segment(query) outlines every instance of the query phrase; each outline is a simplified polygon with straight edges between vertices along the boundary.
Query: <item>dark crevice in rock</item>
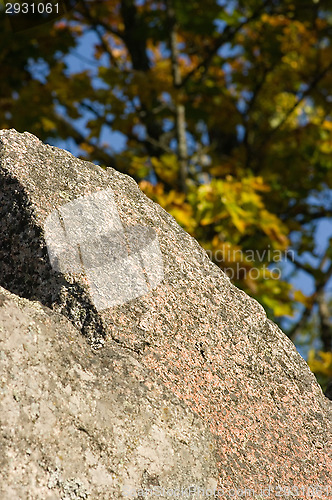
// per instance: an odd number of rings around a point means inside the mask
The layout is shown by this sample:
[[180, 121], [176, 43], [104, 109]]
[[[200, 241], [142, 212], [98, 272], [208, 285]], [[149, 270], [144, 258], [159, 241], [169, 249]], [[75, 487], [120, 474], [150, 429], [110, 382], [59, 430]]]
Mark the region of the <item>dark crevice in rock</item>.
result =
[[45, 306], [53, 308], [68, 318], [81, 332], [93, 346], [101, 346], [105, 333], [101, 319], [86, 290], [77, 283], [68, 283], [63, 276], [51, 267], [42, 231], [35, 221], [35, 217], [27, 196], [18, 182], [9, 176], [0, 176], [0, 234], [2, 235], [0, 249], [0, 284], [9, 291], [23, 298], [38, 301]]
[[203, 343], [199, 342], [201, 343], [196, 343], [195, 346], [197, 350], [198, 350], [204, 361], [206, 361], [206, 357], [205, 352], [203, 348]]
[[114, 336], [111, 336], [112, 341], [113, 341], [119, 346], [125, 349], [133, 352], [139, 355], [143, 354], [146, 348], [151, 346], [151, 343], [144, 341], [139, 344], [141, 345], [132, 346], [132, 347], [125, 343], [120, 340]]

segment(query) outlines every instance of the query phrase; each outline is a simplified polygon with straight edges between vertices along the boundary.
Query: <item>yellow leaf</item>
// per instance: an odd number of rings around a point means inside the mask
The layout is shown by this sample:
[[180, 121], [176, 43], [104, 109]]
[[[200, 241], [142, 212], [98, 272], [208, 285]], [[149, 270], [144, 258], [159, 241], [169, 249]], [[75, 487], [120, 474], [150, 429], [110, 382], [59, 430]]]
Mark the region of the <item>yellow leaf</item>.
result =
[[299, 302], [303, 304], [307, 307], [311, 307], [312, 303], [312, 297], [309, 297], [303, 294], [301, 290], [295, 290], [293, 296], [294, 296], [294, 300]]
[[332, 352], [316, 351], [312, 349], [309, 351], [308, 358], [308, 364], [312, 372], [322, 374], [332, 378]]
[[48, 118], [46, 117], [42, 117], [41, 120], [44, 130], [48, 132], [52, 130], [56, 130], [56, 126], [54, 122]]
[[323, 128], [326, 130], [332, 131], [332, 121], [326, 120], [325, 119], [322, 125], [322, 129]]

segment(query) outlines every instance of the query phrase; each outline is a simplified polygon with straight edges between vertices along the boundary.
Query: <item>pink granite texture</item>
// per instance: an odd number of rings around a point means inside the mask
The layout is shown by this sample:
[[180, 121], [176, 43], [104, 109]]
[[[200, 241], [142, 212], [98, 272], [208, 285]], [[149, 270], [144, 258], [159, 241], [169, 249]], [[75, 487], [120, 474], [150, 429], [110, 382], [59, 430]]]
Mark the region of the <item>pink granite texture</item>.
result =
[[[96, 352], [112, 345], [128, 353], [154, 378], [201, 422], [213, 437], [209, 443], [216, 465], [216, 498], [311, 498], [312, 492], [324, 499], [332, 496], [331, 419], [331, 404], [325, 397], [305, 362], [285, 334], [269, 320], [260, 304], [235, 287], [225, 275], [209, 259], [197, 242], [180, 228], [174, 219], [159, 206], [146, 197], [131, 178], [110, 168], [105, 170], [76, 158], [67, 152], [41, 143], [37, 138], [28, 133], [20, 134], [13, 130], [3, 130], [0, 135], [2, 145], [0, 155], [1, 200], [2, 212], [0, 226], [1, 239], [5, 243], [0, 251], [0, 285], [19, 296], [38, 301], [67, 317], [84, 336]], [[140, 225], [152, 227], [157, 235], [163, 259], [163, 280], [144, 295], [109, 309], [98, 311], [93, 304], [84, 274], [56, 273], [50, 266], [43, 234], [46, 217], [54, 210], [74, 199], [112, 187], [119, 215], [125, 228]], [[149, 387], [149, 378], [143, 382]], [[191, 498], [206, 498], [202, 495]]]

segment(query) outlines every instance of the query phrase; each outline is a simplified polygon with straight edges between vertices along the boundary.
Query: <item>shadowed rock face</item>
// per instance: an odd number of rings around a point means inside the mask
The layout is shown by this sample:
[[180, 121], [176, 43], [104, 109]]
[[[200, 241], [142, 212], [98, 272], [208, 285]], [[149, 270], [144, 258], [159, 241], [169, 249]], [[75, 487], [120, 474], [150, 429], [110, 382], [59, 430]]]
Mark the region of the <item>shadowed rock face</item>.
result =
[[[330, 403], [323, 395], [308, 367], [287, 337], [269, 320], [258, 303], [233, 286], [229, 280], [208, 258], [197, 242], [181, 229], [170, 215], [143, 194], [132, 179], [111, 169], [105, 170], [77, 159], [65, 151], [45, 145], [31, 134], [5, 130], [0, 133], [0, 285], [18, 296], [35, 301], [54, 310], [46, 312], [55, 340], [48, 342], [46, 334], [35, 332], [34, 356], [41, 360], [43, 370], [37, 371], [38, 363], [23, 358], [19, 371], [22, 399], [15, 400], [15, 385], [9, 384], [5, 397], [15, 406], [11, 428], [17, 437], [13, 441], [6, 426], [2, 436], [7, 450], [7, 471], [30, 464], [27, 476], [41, 478], [46, 470], [53, 474], [48, 497], [43, 493], [31, 498], [90, 498], [82, 496], [65, 496], [65, 487], [74, 488], [72, 481], [78, 478], [83, 491], [92, 498], [121, 498], [120, 492], [127, 479], [134, 488], [145, 487], [148, 483], [168, 487], [213, 487], [219, 484], [219, 498], [240, 497], [245, 487], [252, 490], [251, 497], [278, 498], [281, 490], [276, 487], [292, 488], [298, 498], [308, 498], [306, 488], [331, 487], [331, 422], [329, 418]], [[24, 312], [17, 308], [16, 299], [3, 292], [10, 305], [5, 321], [16, 321], [15, 342], [6, 341], [5, 371], [11, 378], [16, 358], [26, 339], [25, 316], [33, 306], [24, 301]], [[158, 388], [151, 419], [159, 422], [158, 435], [172, 435], [175, 441], [162, 444], [148, 433], [144, 442], [144, 422], [136, 416], [146, 412], [154, 386]], [[38, 427], [39, 416], [33, 417], [32, 401], [44, 406], [57, 429], [72, 425], [73, 433], [67, 440], [63, 430], [50, 443], [48, 433]], [[49, 381], [47, 359], [51, 360], [58, 386], [69, 387], [67, 402], [60, 409], [49, 402], [64, 398]], [[82, 470], [81, 456], [87, 440], [95, 452], [90, 466], [87, 460]], [[86, 338], [87, 343], [62, 319], [59, 334], [53, 324], [59, 314], [66, 317]], [[26, 434], [35, 450], [27, 459], [22, 447]], [[20, 475], [17, 494], [25, 498], [28, 482]], [[109, 221], [95, 199], [103, 197], [111, 215]], [[86, 432], [79, 429], [81, 418], [94, 422]], [[174, 424], [188, 437], [176, 441]], [[44, 378], [49, 387], [47, 395], [37, 388]], [[107, 474], [113, 475], [109, 496], [105, 496], [105, 484], [111, 484]], [[27, 431], [20, 431], [22, 417], [28, 419]], [[103, 216], [108, 230], [98, 234]], [[112, 306], [107, 308], [107, 285], [112, 298]], [[111, 464], [120, 455], [123, 460], [121, 467]], [[166, 408], [171, 424], [163, 418], [162, 408]], [[126, 412], [127, 405], [135, 416], [131, 421]], [[136, 285], [138, 291], [126, 294], [130, 286]], [[108, 407], [105, 417], [96, 407]], [[123, 437], [127, 428], [130, 439], [124, 444]], [[29, 381], [35, 375], [37, 383], [30, 388]], [[71, 403], [72, 392], [81, 403]], [[183, 423], [187, 415], [193, 416], [191, 423]], [[109, 241], [113, 251], [105, 257]], [[3, 471], [4, 486], [10, 476]], [[167, 455], [172, 466], [164, 467]], [[201, 491], [191, 498], [204, 498]], [[5, 402], [2, 412], [12, 407]], [[56, 238], [49, 237], [54, 226]], [[39, 480], [47, 487], [46, 476]], [[88, 211], [81, 207], [88, 200]], [[147, 389], [136, 391], [143, 383]], [[106, 447], [98, 444], [103, 437]], [[192, 457], [187, 460], [184, 450]]]

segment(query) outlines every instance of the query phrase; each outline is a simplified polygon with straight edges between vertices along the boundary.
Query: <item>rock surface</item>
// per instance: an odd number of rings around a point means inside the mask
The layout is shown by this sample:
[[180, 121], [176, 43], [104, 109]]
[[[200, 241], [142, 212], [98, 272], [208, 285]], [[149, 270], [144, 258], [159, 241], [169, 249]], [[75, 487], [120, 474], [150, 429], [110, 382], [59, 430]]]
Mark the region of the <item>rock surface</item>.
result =
[[213, 436], [207, 425], [157, 380], [155, 376], [124, 349], [107, 341], [103, 349], [93, 352], [76, 329], [65, 319], [37, 302], [30, 302], [9, 293], [0, 287], [1, 376], [1, 479], [0, 496], [1, 500], [52, 499], [114, 499], [128, 496], [140, 488], [175, 488], [178, 484], [187, 485], [196, 483], [205, 488], [216, 487], [218, 477], [213, 451]]
[[[191, 494], [190, 498], [207, 498], [206, 488], [219, 487], [219, 498], [240, 498], [244, 496], [256, 498], [279, 498], [291, 493], [297, 498], [309, 498], [310, 488], [323, 496], [331, 496], [331, 404], [324, 396], [306, 364], [287, 337], [269, 320], [259, 304], [232, 285], [230, 281], [208, 258], [197, 242], [181, 229], [170, 215], [144, 195], [130, 177], [77, 159], [65, 151], [45, 145], [31, 134], [5, 130], [0, 132], [0, 284], [19, 298], [3, 292], [5, 299], [0, 311], [4, 318], [4, 376], [1, 439], [6, 449], [1, 475], [2, 491], [15, 492], [7, 498], [122, 498], [121, 488], [126, 484], [135, 489], [153, 487], [186, 488], [193, 484], [202, 489]], [[48, 222], [57, 223], [54, 213], [59, 214], [59, 234], [66, 234], [66, 209], [81, 215], [78, 200], [91, 200], [91, 205], [108, 190], [112, 190], [107, 202], [115, 208], [125, 236], [142, 227], [156, 234], [163, 266], [162, 279], [148, 282], [146, 293], [124, 298], [125, 281], [118, 284], [119, 303], [103, 309], [94, 299], [97, 292], [105, 295], [105, 289], [92, 291], [90, 270], [80, 269], [70, 244], [67, 257], [56, 265], [49, 247]], [[141, 251], [143, 274], [149, 278], [149, 255]], [[104, 240], [98, 235], [98, 242], [87, 250], [102, 248]], [[86, 249], [82, 243], [81, 248], [80, 262], [86, 262]], [[31, 336], [27, 331], [31, 316], [40, 330], [33, 323]], [[157, 251], [150, 253], [152, 266], [156, 263]], [[113, 241], [121, 242], [113, 228]], [[163, 498], [163, 494], [160, 489], [155, 498]], [[30, 304], [18, 297], [36, 301]]]

